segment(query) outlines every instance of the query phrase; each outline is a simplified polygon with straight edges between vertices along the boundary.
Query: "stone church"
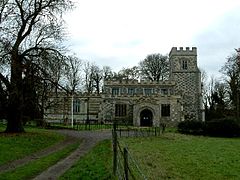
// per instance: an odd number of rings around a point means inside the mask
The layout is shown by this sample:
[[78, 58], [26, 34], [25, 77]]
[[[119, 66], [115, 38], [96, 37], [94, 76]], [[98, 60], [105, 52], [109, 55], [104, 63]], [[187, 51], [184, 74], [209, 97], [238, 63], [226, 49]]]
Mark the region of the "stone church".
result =
[[170, 70], [169, 74], [170, 74], [169, 80], [156, 82], [132, 80], [110, 81], [105, 81], [102, 94], [78, 94], [73, 97], [61, 96], [58, 99], [58, 105], [50, 109], [46, 112], [45, 119], [48, 121], [56, 121], [61, 122], [65, 121], [84, 122], [88, 121], [93, 122], [109, 123], [115, 120], [119, 123], [137, 126], [159, 126], [161, 122], [173, 126], [186, 119], [193, 120], [204, 121], [204, 112], [202, 104], [201, 83], [201, 75], [197, 65], [197, 47], [189, 48], [179, 48], [173, 47], [169, 54]]

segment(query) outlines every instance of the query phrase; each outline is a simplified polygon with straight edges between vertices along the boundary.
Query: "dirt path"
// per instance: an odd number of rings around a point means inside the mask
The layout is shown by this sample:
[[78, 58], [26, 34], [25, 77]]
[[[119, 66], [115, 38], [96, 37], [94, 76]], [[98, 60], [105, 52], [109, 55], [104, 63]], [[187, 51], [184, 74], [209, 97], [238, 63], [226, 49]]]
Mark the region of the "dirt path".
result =
[[72, 136], [67, 136], [65, 140], [61, 142], [40, 151], [32, 154], [21, 159], [16, 160], [0, 166], [0, 173], [13, 170], [18, 167], [26, 164], [37, 159], [39, 159], [52, 153], [60, 150], [66, 147], [71, 144], [75, 143], [77, 140], [77, 138]]
[[83, 139], [83, 141], [79, 147], [72, 153], [67, 157], [51, 167], [46, 170], [36, 177], [35, 176], [34, 180], [45, 180], [56, 179], [66, 172], [79, 158], [83, 156], [100, 141], [106, 139], [110, 139], [111, 137], [111, 132], [110, 130], [102, 131], [80, 131], [62, 130], [58, 130], [58, 132], [64, 134], [73, 138], [76, 138]]

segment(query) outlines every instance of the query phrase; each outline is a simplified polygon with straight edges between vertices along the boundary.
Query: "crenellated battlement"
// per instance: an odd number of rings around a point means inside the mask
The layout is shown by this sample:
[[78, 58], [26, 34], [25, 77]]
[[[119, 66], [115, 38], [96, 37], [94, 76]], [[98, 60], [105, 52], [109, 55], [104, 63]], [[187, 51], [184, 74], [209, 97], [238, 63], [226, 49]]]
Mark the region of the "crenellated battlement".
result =
[[197, 56], [197, 48], [195, 47], [189, 48], [191, 47], [182, 48], [184, 47], [176, 48], [178, 47], [173, 47], [170, 52], [169, 55], [170, 59], [172, 56], [186, 56], [190, 55], [193, 56]]

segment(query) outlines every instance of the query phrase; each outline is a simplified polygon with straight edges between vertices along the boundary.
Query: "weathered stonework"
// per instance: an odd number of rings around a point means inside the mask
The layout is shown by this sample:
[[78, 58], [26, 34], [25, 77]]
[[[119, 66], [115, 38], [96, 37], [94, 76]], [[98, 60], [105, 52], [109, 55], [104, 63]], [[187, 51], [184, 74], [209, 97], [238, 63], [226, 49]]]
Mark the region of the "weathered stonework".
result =
[[72, 117], [71, 104], [71, 97], [61, 96], [59, 100], [60, 103], [57, 106], [59, 111], [48, 110], [46, 117], [47, 120], [60, 120], [64, 122], [69, 120], [73, 117], [74, 121], [79, 121], [94, 120], [100, 122], [107, 123], [115, 120], [119, 123], [131, 124], [135, 126], [158, 126], [162, 123], [166, 123], [170, 125], [174, 125], [185, 119], [196, 120], [202, 120], [201, 91], [200, 72], [197, 66], [197, 49], [193, 47], [192, 49], [188, 48], [185, 49], [173, 47], [169, 54], [170, 68], [170, 78], [166, 81], [155, 82], [131, 80], [113, 81], [106, 81], [104, 84], [103, 93], [98, 95], [94, 94], [89, 95], [85, 94], [78, 94], [74, 96], [74, 112]]
[[[176, 85], [175, 90], [176, 94], [180, 94], [182, 96], [183, 110], [184, 115], [185, 119], [187, 118], [191, 120], [202, 120], [202, 115], [201, 115], [203, 110], [201, 108], [202, 97], [201, 90], [201, 75], [199, 70], [197, 66], [197, 49], [195, 48], [190, 49], [188, 48], [187, 47], [185, 51], [183, 48], [178, 49], [173, 47], [169, 55], [170, 57], [170, 71], [171, 79], [176, 82]], [[182, 63], [185, 62], [183, 61], [187, 62], [187, 68], [184, 68]]]

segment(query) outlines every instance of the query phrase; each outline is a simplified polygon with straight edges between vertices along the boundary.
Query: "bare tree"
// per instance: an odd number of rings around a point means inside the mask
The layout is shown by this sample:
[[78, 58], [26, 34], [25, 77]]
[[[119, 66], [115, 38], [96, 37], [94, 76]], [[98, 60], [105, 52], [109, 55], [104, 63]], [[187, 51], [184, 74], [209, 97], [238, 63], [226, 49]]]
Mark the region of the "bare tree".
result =
[[124, 68], [118, 72], [118, 76], [121, 77], [123, 78], [121, 79], [132, 80], [138, 80], [139, 76], [140, 78], [139, 67], [135, 66], [131, 67], [133, 68]]
[[83, 68], [84, 75], [85, 91], [89, 94], [93, 92], [93, 79], [92, 68], [93, 64], [92, 64], [88, 61], [87, 60], [84, 64], [84, 70]]
[[97, 94], [99, 94], [101, 90], [101, 88], [103, 84], [103, 68], [102, 70], [99, 66], [95, 65], [92, 65], [92, 69], [91, 67], [92, 73], [91, 72], [93, 81], [93, 86], [95, 89]]
[[111, 76], [111, 72], [109, 67], [101, 68], [97, 65], [95, 63], [91, 63], [88, 61], [86, 61], [84, 65], [84, 70], [83, 68], [84, 73], [84, 77], [85, 77], [84, 81], [85, 87], [85, 91], [90, 94], [95, 92], [99, 94], [101, 91], [103, 84], [104, 78], [105, 80], [107, 79]]
[[[6, 132], [23, 132], [24, 130], [22, 123], [22, 111], [24, 102], [23, 99], [23, 74], [28, 64], [35, 63], [36, 65], [40, 65], [46, 61], [50, 62], [50, 57], [61, 57], [62, 52], [60, 50], [59, 46], [61, 43], [64, 36], [63, 32], [63, 22], [61, 18], [64, 11], [65, 11], [73, 6], [72, 2], [69, 0], [10, 0], [6, 1], [2, 1], [1, 7], [0, 40], [0, 48], [2, 48], [0, 56], [1, 60], [1, 63], [8, 63], [11, 72], [9, 81], [1, 72], [0, 74], [0, 78], [7, 88], [9, 97], [8, 100], [8, 107], [7, 118], [8, 122]], [[43, 68], [39, 66], [39, 69], [41, 69], [46, 73]]]
[[226, 77], [226, 81], [229, 87], [229, 92], [230, 98], [232, 102], [233, 108], [234, 108], [236, 113], [235, 113], [237, 118], [240, 118], [240, 54], [239, 56], [240, 51], [238, 48], [236, 53], [231, 56], [227, 58], [227, 61], [222, 68], [221, 71], [225, 76]]
[[112, 79], [113, 75], [113, 71], [112, 71], [111, 67], [107, 66], [103, 66], [103, 77], [104, 81]]
[[204, 109], [207, 110], [208, 106], [208, 88], [207, 77], [208, 79], [206, 71], [202, 69], [200, 69], [201, 73], [201, 86], [202, 90], [203, 100]]
[[214, 88], [215, 88], [216, 80], [213, 75], [212, 77], [211, 75], [210, 83], [209, 81], [208, 88], [207, 99], [210, 111], [213, 110], [214, 110], [215, 106], [214, 99], [213, 100], [213, 95], [215, 91]]
[[141, 73], [142, 77], [151, 81], [157, 81], [164, 80], [168, 79], [169, 73], [169, 64], [168, 57], [160, 54], [150, 54], [142, 61], [140, 61], [139, 66]]
[[217, 108], [216, 106], [217, 111], [219, 114], [223, 114], [228, 103], [227, 96], [227, 87], [225, 83], [220, 81], [218, 81], [217, 83], [216, 81], [215, 88], [215, 94], [214, 92], [215, 98], [214, 98], [216, 105], [217, 103]]
[[216, 119], [220, 118], [225, 117], [226, 113], [226, 108], [228, 104], [228, 100], [227, 93], [226, 84], [217, 79], [212, 76], [209, 82], [207, 83], [206, 84], [204, 90], [204, 104], [206, 115], [206, 120]]
[[79, 91], [80, 87], [79, 87], [81, 80], [81, 76], [80, 72], [82, 64], [82, 61], [76, 57], [74, 56], [68, 56], [66, 60], [67, 65], [66, 68], [66, 73], [65, 71], [67, 82], [66, 81], [67, 90], [68, 88], [69, 92], [73, 93], [78, 89]]
[[[9, 0], [1, 0], [0, 3], [0, 25], [8, 15], [9, 14], [11, 13], [9, 11], [7, 14], [6, 10], [6, 7], [9, 2]], [[14, 9], [9, 9], [11, 11]]]

